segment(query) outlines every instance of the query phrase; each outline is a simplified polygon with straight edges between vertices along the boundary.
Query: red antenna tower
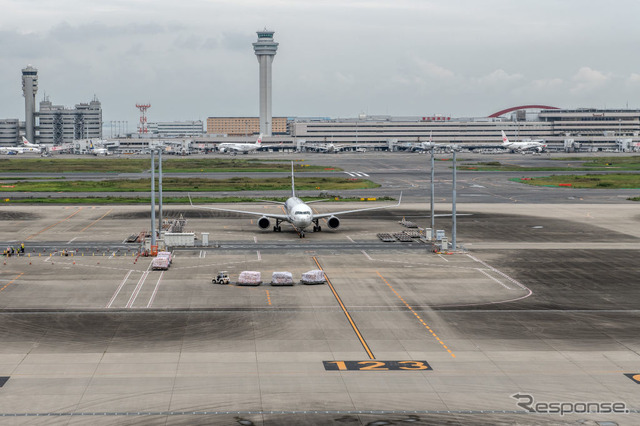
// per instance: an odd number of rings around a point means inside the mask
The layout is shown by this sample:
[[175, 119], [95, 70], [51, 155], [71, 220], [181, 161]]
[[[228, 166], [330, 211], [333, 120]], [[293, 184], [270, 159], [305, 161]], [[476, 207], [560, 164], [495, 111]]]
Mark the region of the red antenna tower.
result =
[[148, 133], [147, 121], [146, 112], [151, 106], [150, 104], [136, 104], [136, 106], [140, 111], [140, 122], [138, 132], [141, 134], [145, 133], [144, 134]]

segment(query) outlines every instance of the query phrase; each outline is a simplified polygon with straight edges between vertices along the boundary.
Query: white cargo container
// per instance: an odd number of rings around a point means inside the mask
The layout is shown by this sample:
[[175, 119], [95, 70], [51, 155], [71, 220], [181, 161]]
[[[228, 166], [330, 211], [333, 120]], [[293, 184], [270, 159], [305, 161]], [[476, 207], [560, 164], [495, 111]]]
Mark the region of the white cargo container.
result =
[[325, 276], [323, 270], [312, 270], [302, 274], [301, 282], [304, 284], [322, 284], [326, 282]]
[[294, 285], [292, 274], [291, 272], [273, 272], [272, 276], [271, 285], [290, 285], [290, 286]]
[[155, 270], [167, 270], [169, 267], [169, 259], [165, 257], [155, 257], [152, 261], [152, 269]]
[[166, 258], [168, 261], [170, 266], [172, 262], [172, 254], [171, 252], [161, 251], [162, 252], [158, 252], [157, 257], [160, 258]]
[[251, 285], [256, 286], [262, 284], [261, 277], [261, 273], [257, 271], [242, 271], [239, 276], [237, 283], [239, 285]]

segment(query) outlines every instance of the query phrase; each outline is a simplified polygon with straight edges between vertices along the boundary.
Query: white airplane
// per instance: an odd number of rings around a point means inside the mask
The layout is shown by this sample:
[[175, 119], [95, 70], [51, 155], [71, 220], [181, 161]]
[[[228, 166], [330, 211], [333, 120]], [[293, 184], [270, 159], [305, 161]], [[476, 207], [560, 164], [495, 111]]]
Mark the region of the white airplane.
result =
[[262, 147], [267, 147], [278, 146], [276, 145], [262, 145], [262, 134], [260, 134], [255, 143], [222, 143], [218, 145], [219, 152], [227, 152], [236, 154], [239, 153], [246, 154], [252, 151], [254, 151]]
[[331, 153], [337, 153], [343, 151], [347, 145], [338, 145], [331, 143], [328, 144], [312, 144], [306, 145], [306, 149], [307, 148], [316, 152]]
[[29, 149], [30, 150], [26, 152], [39, 152], [42, 150], [42, 146], [36, 144], [30, 143], [23, 135], [22, 140], [24, 147]]
[[422, 152], [426, 151], [430, 151], [434, 149], [441, 149], [448, 150], [457, 149], [459, 146], [452, 144], [437, 144], [433, 142], [432, 136], [432, 132], [430, 132], [429, 140], [426, 142], [421, 142], [416, 145], [412, 145], [412, 151], [418, 151]]
[[338, 153], [346, 151], [361, 152], [366, 152], [367, 148], [373, 147], [371, 144], [357, 144], [353, 143], [337, 144], [332, 143], [324, 144], [313, 144], [311, 143], [304, 146], [308, 149], [315, 152], [326, 153]]
[[436, 147], [437, 146], [433, 143], [432, 136], [432, 131], [430, 132], [429, 141], [427, 142], [421, 142], [417, 144], [412, 146], [412, 151], [427, 151], [432, 149]]
[[25, 137], [22, 137], [23, 146], [7, 147], [0, 147], [0, 153], [11, 155], [9, 154], [37, 153], [42, 153], [42, 146], [30, 143]]
[[110, 155], [110, 153], [108, 149], [103, 146], [101, 142], [96, 142], [96, 145], [93, 144], [93, 141], [90, 141], [90, 153], [96, 156], [105, 155]]
[[327, 201], [325, 200], [320, 200], [305, 202], [296, 196], [295, 189], [293, 166], [292, 162], [292, 171], [291, 175], [292, 187], [292, 196], [287, 199], [286, 202], [267, 201], [271, 203], [282, 205], [286, 214], [273, 214], [211, 207], [194, 205], [191, 200], [190, 194], [188, 194], [191, 206], [198, 208], [237, 213], [258, 216], [260, 217], [257, 222], [259, 228], [264, 230], [269, 228], [271, 223], [269, 219], [274, 219], [276, 224], [272, 227], [274, 232], [281, 232], [281, 222], [289, 222], [299, 234], [300, 238], [304, 238], [305, 234], [305, 229], [313, 224], [313, 232], [317, 232], [321, 231], [320, 219], [328, 218], [326, 222], [329, 229], [336, 229], [341, 225], [337, 215], [390, 208], [400, 206], [402, 195], [401, 193], [397, 204], [387, 206], [366, 208], [360, 209], [318, 214], [314, 214], [311, 208], [308, 204], [315, 202]]
[[539, 140], [527, 140], [520, 142], [510, 142], [504, 131], [502, 131], [502, 139], [503, 143], [502, 146], [514, 152], [520, 152], [531, 151], [540, 153], [544, 151], [547, 145], [543, 143], [545, 141]]

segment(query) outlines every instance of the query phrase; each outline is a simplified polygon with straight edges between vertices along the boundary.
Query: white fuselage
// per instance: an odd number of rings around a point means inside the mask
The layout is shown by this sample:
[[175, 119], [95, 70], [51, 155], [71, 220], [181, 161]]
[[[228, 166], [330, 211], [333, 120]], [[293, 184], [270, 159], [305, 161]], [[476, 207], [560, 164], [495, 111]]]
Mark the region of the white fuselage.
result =
[[260, 147], [260, 144], [241, 143], [235, 144], [237, 143], [223, 143], [219, 145], [220, 151], [225, 152], [248, 152], [256, 150]]
[[1, 151], [0, 152], [5, 153], [7, 153], [12, 152], [17, 154], [28, 153], [41, 153], [41, 149], [38, 147], [2, 147]]
[[521, 142], [510, 142], [503, 144], [507, 149], [516, 150], [528, 150], [532, 149], [541, 150], [545, 148], [545, 146], [542, 142], [536, 141], [525, 141]]
[[299, 230], [303, 230], [312, 224], [313, 217], [313, 213], [310, 207], [297, 197], [294, 196], [287, 199], [285, 203], [285, 209], [286, 215], [290, 218], [290, 222]]

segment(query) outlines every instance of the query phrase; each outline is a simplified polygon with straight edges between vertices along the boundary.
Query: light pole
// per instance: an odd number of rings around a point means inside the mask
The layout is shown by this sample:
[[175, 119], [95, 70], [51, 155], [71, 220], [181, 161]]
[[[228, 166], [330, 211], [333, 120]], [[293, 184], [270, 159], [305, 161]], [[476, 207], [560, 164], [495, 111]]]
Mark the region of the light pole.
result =
[[431, 212], [430, 217], [431, 215], [431, 219], [432, 239], [435, 232], [435, 225], [434, 202], [434, 194], [435, 190], [434, 177], [434, 166], [435, 162], [434, 157], [434, 147], [431, 147], [430, 177], [431, 179], [430, 186], [431, 184], [431, 193], [430, 204]]
[[151, 155], [151, 247], [156, 246], [156, 241], [155, 218], [155, 162], [154, 153], [155, 155], [154, 149], [150, 149]]
[[454, 148], [453, 153], [453, 180], [452, 185], [453, 183], [452, 198], [452, 248], [455, 252], [456, 248], [456, 234], [457, 228], [456, 230], [457, 225], [456, 204], [456, 151]]
[[158, 231], [160, 236], [162, 236], [162, 224], [163, 216], [162, 207], [163, 203], [162, 186], [162, 147], [158, 148], [159, 168], [159, 184], [158, 188], [159, 192], [159, 215], [158, 224], [159, 228]]

